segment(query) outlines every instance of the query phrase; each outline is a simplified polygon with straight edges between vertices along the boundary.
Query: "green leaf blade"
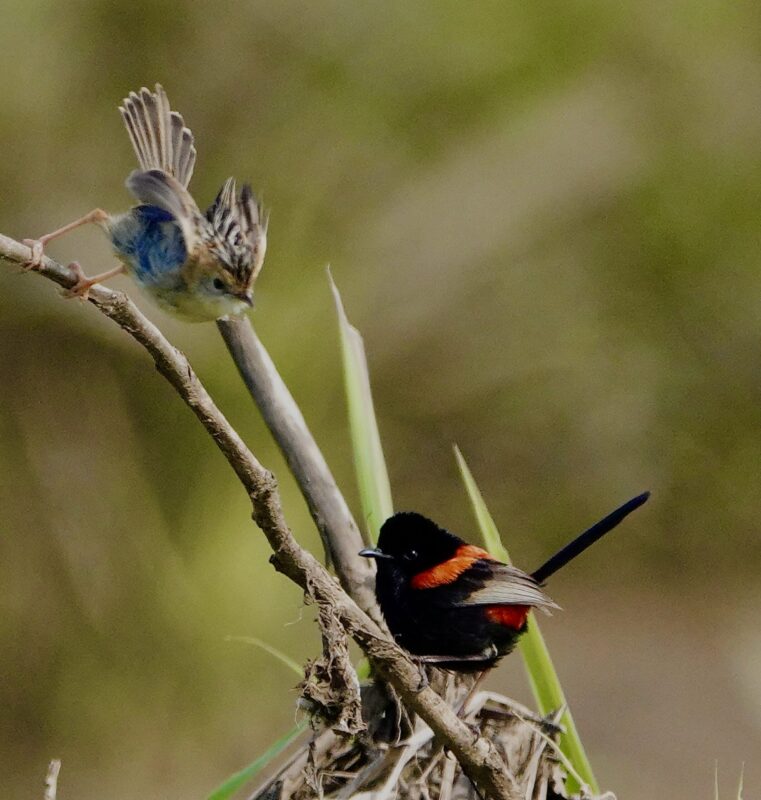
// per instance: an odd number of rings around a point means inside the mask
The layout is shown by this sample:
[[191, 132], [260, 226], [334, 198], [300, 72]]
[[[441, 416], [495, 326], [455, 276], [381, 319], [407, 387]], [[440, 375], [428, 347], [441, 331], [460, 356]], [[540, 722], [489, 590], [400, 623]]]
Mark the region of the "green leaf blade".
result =
[[[599, 793], [599, 788], [567, 703], [560, 681], [533, 612], [529, 617], [527, 630], [519, 641], [518, 648], [521, 654], [534, 697], [541, 714], [546, 715], [560, 708], [566, 708], [559, 721], [566, 731], [559, 738], [559, 747], [572, 764], [579, 775], [595, 793]], [[469, 468], [459, 448], [454, 446], [455, 457], [473, 510], [487, 550], [496, 558], [506, 563], [510, 562], [509, 554], [502, 541], [500, 534]], [[568, 774], [567, 784], [570, 791], [576, 791], [580, 788], [573, 776]]]
[[346, 395], [355, 468], [367, 534], [371, 543], [376, 543], [381, 524], [393, 514], [393, 505], [389, 480], [376, 419], [363, 340], [357, 329], [351, 325], [345, 312], [338, 289], [328, 272], [338, 318]]
[[502, 541], [500, 534], [471, 472], [458, 446], [454, 445], [455, 457], [474, 513], [487, 550], [496, 558], [506, 563], [510, 563], [510, 556]]
[[304, 719], [298, 723], [289, 731], [269, 747], [265, 752], [246, 767], [232, 775], [208, 796], [206, 800], [228, 800], [249, 781], [253, 778], [292, 743], [308, 726], [308, 719]]

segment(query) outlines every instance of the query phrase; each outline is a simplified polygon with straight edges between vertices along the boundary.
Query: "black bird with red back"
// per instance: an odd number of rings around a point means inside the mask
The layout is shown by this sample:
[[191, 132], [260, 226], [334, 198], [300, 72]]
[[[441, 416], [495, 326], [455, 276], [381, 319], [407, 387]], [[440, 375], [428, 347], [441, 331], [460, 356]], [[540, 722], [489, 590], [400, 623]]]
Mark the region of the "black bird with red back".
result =
[[422, 515], [414, 512], [400, 512], [389, 518], [381, 528], [377, 549], [364, 549], [359, 554], [377, 561], [376, 596], [391, 633], [399, 644], [422, 661], [448, 669], [467, 672], [487, 670], [510, 652], [526, 629], [528, 614], [534, 608], [547, 612], [558, 606], [543, 590], [544, 581], [609, 531], [649, 498], [648, 491], [630, 500], [577, 537], [531, 574], [497, 560], [481, 547], [469, 544]]

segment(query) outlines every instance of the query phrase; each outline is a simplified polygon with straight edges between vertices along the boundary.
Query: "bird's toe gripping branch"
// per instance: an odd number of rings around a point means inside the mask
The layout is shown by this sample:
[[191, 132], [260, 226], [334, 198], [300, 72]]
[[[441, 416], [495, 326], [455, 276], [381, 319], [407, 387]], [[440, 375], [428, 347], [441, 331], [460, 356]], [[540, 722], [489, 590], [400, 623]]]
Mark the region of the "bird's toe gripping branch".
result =
[[97, 208], [80, 218], [62, 227], [40, 237], [36, 239], [22, 239], [22, 243], [30, 248], [30, 259], [23, 269], [27, 270], [32, 269], [38, 269], [41, 265], [45, 247], [51, 241], [81, 226], [92, 223], [104, 224], [109, 218], [108, 213], [102, 209]]
[[74, 285], [64, 291], [64, 296], [68, 298], [78, 298], [83, 300], [87, 300], [89, 296], [89, 290], [93, 286], [124, 271], [123, 265], [120, 265], [90, 278], [85, 275], [79, 262], [74, 261], [67, 265], [75, 274], [77, 281]]

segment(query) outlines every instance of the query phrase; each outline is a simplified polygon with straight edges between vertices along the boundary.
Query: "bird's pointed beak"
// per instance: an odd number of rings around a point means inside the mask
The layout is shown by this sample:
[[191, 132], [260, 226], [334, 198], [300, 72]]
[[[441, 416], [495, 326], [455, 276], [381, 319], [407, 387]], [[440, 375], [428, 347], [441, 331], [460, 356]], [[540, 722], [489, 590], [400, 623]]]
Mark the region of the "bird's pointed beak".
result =
[[254, 306], [253, 292], [250, 290], [247, 290], [234, 293], [235, 297], [245, 303], [249, 308], [253, 308]]
[[358, 555], [366, 558], [381, 559], [392, 559], [392, 556], [384, 553], [378, 549], [366, 548], [360, 551], [359, 551]]

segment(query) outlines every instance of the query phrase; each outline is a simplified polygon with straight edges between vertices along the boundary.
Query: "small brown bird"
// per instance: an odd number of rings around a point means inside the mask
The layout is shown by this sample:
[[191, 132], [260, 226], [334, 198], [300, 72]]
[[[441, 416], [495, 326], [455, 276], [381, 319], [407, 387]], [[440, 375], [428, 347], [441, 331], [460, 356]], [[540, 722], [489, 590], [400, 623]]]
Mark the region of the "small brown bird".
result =
[[125, 270], [148, 295], [165, 310], [188, 321], [210, 321], [223, 316], [243, 314], [253, 306], [253, 286], [264, 262], [267, 240], [267, 218], [247, 183], [237, 192], [235, 179], [229, 177], [206, 212], [202, 213], [188, 188], [196, 160], [195, 140], [180, 114], [171, 109], [165, 90], [157, 83], [154, 93], [146, 88], [130, 93], [119, 108], [140, 167], [129, 175], [125, 184], [139, 203], [126, 213], [111, 215], [100, 208], [36, 240], [23, 240], [31, 249], [30, 269], [39, 265], [47, 243], [87, 223], [99, 224], [109, 238], [120, 265], [97, 276], [86, 278], [77, 262], [71, 265], [79, 277], [70, 293], [85, 297], [92, 286]]

